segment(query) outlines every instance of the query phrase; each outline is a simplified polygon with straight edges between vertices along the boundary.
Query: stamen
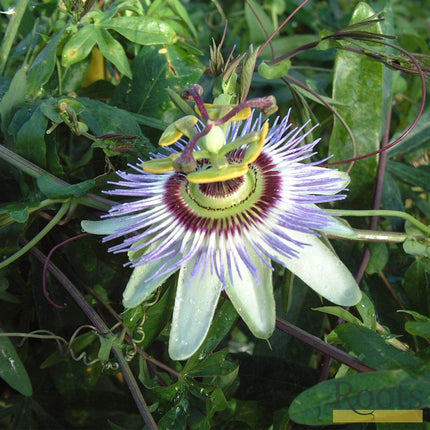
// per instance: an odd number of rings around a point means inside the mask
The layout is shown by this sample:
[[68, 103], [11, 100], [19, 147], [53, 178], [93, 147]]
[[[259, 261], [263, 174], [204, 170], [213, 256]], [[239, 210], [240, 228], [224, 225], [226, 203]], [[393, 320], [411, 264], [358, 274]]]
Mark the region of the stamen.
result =
[[169, 125], [163, 133], [159, 140], [159, 146], [168, 146], [173, 144], [176, 142], [184, 135], [190, 138], [197, 133], [194, 127], [198, 123], [198, 118], [192, 115], [188, 115], [180, 119]]

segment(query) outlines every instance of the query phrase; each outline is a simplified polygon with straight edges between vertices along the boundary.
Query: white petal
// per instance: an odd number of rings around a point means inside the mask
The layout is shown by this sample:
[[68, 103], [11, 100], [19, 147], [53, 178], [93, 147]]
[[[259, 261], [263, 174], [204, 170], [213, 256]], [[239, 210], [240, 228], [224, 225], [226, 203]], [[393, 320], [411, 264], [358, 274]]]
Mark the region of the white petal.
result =
[[[176, 269], [167, 269], [180, 260], [180, 254], [178, 253], [168, 266], [165, 271], [161, 270], [161, 274], [151, 279], [150, 278], [161, 269], [166, 262], [166, 259], [157, 260], [144, 265], [135, 267], [124, 291], [123, 296], [123, 304], [125, 308], [131, 308], [137, 306], [150, 297], [154, 290], [158, 287], [172, 274], [178, 270]], [[152, 249], [158, 245], [158, 243], [152, 245], [148, 251]]]
[[339, 305], [346, 306], [354, 305], [360, 301], [361, 297], [361, 292], [356, 282], [348, 269], [333, 252], [314, 235], [290, 231], [291, 237], [308, 245], [302, 248], [294, 246], [298, 253], [298, 258], [286, 258], [285, 256], [274, 254], [275, 257], [292, 272], [300, 278], [315, 291], [330, 301]]
[[119, 217], [111, 218], [103, 220], [95, 221], [85, 220], [81, 221], [81, 227], [84, 231], [92, 234], [105, 235], [111, 234], [122, 228], [136, 223], [136, 219], [130, 219], [130, 216], [125, 216], [123, 217]]
[[241, 259], [237, 257], [236, 261], [240, 272], [240, 277], [236, 270], [233, 270], [233, 279], [226, 286], [226, 292], [237, 311], [255, 336], [264, 339], [270, 337], [274, 330], [276, 317], [275, 304], [272, 282], [272, 270], [265, 263], [255, 252], [249, 244], [247, 248], [251, 260], [258, 272], [258, 280], [254, 278], [249, 270]]
[[[203, 273], [203, 277], [200, 272], [191, 278], [191, 274], [196, 262], [196, 257], [193, 257], [190, 261], [184, 264], [181, 269], [179, 274], [169, 342], [169, 354], [172, 359], [177, 360], [183, 360], [188, 358], [197, 351], [202, 344], [208, 332], [217, 304], [222, 288], [222, 284], [215, 273], [210, 273], [209, 269]], [[209, 268], [210, 264], [206, 265]]]
[[320, 190], [314, 192], [314, 194], [321, 195], [333, 195], [341, 191], [347, 187], [350, 182], [350, 176], [345, 172], [338, 170], [326, 168], [315, 166], [306, 166], [307, 172], [309, 168], [309, 175], [312, 175], [314, 171], [321, 175], [322, 173], [325, 179], [336, 179], [340, 180], [336, 182], [331, 191], [324, 191]]

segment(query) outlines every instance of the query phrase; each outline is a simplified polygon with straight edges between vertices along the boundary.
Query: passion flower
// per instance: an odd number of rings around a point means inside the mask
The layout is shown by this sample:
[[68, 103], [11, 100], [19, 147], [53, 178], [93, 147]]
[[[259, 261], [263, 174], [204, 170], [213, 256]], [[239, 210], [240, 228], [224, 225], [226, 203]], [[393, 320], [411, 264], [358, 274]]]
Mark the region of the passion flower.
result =
[[[112, 253], [127, 252], [134, 270], [124, 292], [123, 303], [126, 308], [137, 306], [147, 299], [172, 274], [179, 271], [176, 297], [169, 343], [169, 354], [174, 359], [186, 359], [200, 347], [208, 332], [220, 294], [224, 290], [242, 318], [256, 337], [268, 339], [274, 330], [276, 314], [272, 282], [272, 260], [286, 267], [322, 296], [339, 305], [355, 305], [362, 295], [350, 272], [333, 252], [320, 240], [318, 232], [338, 232], [343, 229], [342, 224], [316, 205], [345, 198], [345, 194], [339, 194], [350, 183], [347, 173], [317, 166], [322, 162], [303, 162], [313, 156], [318, 140], [305, 144], [305, 139], [312, 130], [305, 132], [306, 125], [294, 128], [289, 121], [289, 114], [283, 119], [277, 118], [271, 126], [253, 111], [247, 111], [246, 118], [228, 113], [214, 120], [205, 110], [200, 124], [193, 118], [186, 119], [167, 130], [161, 139], [161, 144], [169, 146], [170, 155], [156, 154], [152, 160], [132, 166], [133, 173], [117, 172], [121, 179], [108, 194], [133, 197], [132, 201], [116, 205], [109, 211], [108, 218], [97, 227], [89, 221], [83, 225], [85, 230], [96, 233], [109, 233], [103, 241], [125, 237], [122, 242], [109, 248]], [[188, 142], [179, 138], [184, 135], [190, 138]], [[200, 104], [200, 112], [206, 109]]]

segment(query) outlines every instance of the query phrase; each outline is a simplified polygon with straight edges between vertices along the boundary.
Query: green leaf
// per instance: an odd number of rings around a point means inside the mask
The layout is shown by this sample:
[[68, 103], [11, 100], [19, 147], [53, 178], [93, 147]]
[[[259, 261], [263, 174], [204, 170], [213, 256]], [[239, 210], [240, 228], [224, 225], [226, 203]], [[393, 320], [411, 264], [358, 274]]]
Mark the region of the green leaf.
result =
[[362, 292], [362, 297], [360, 301], [356, 306], [357, 310], [362, 318], [364, 326], [374, 331], [376, 330], [376, 314], [374, 306], [372, 302], [367, 295]]
[[168, 3], [170, 6], [179, 17], [184, 21], [195, 38], [198, 38], [198, 33], [187, 11], [180, 1], [178, 0], [168, 0]]
[[[430, 109], [424, 112], [419, 121], [413, 129], [403, 140], [393, 147], [387, 151], [390, 157], [394, 156], [398, 154], [408, 154], [416, 152], [422, 149], [428, 148], [430, 141]], [[406, 128], [400, 132], [395, 134], [390, 141], [394, 141], [402, 135], [406, 130]]]
[[96, 33], [94, 25], [90, 24], [87, 24], [69, 39], [69, 40], [65, 45], [62, 52], [62, 66], [68, 67], [85, 59], [90, 53], [96, 42]]
[[189, 403], [187, 399], [183, 399], [171, 409], [159, 420], [158, 425], [159, 430], [168, 430], [172, 429], [179, 430], [186, 430], [187, 426], [187, 420], [189, 413]]
[[185, 380], [181, 379], [173, 384], [169, 386], [157, 386], [151, 387], [153, 392], [157, 395], [157, 398], [161, 401], [165, 402], [169, 402], [178, 401], [180, 397], [183, 393], [184, 389], [186, 389], [188, 384]]
[[0, 216], [5, 216], [7, 215], [11, 217], [13, 221], [20, 223], [24, 223], [27, 221], [29, 214], [29, 203], [13, 203], [8, 205], [0, 207]]
[[[398, 185], [396, 181], [390, 173], [386, 172], [384, 178], [383, 188], [382, 193], [382, 202], [384, 206], [387, 210], [396, 210], [404, 212], [405, 210], [402, 196]], [[396, 231], [403, 229], [403, 225], [404, 221], [398, 218], [391, 218], [390, 216], [389, 220], [393, 226], [393, 230]]]
[[209, 430], [211, 426], [210, 425], [211, 420], [216, 412], [223, 411], [229, 407], [227, 400], [221, 388], [217, 386], [211, 385], [204, 383], [200, 383], [193, 380], [190, 390], [194, 396], [204, 401], [206, 405], [206, 413], [203, 419], [194, 424], [193, 428], [196, 428], [204, 430]]
[[48, 120], [40, 109], [40, 105], [38, 105], [31, 111], [31, 116], [19, 129], [16, 136], [16, 152], [23, 156], [25, 158], [35, 163], [40, 167], [45, 168], [46, 166], [46, 147], [45, 136]]
[[414, 238], [408, 238], [403, 244], [403, 250], [408, 254], [420, 257], [430, 257], [430, 238], [425, 237], [420, 239]]
[[[263, 8], [254, 0], [249, 0], [251, 1], [245, 3], [245, 15], [246, 21], [248, 26], [251, 43], [256, 44], [260, 44], [266, 41], [268, 36], [266, 34], [270, 35], [274, 32], [274, 28], [272, 22], [268, 16]], [[260, 20], [263, 25], [266, 32], [263, 29]]]
[[34, 97], [41, 91], [43, 86], [49, 79], [53, 72], [55, 67], [57, 47], [63, 34], [65, 27], [63, 27], [49, 42], [36, 57], [31, 66], [28, 73], [28, 89], [29, 95]]
[[57, 103], [58, 109], [62, 104], [66, 104], [68, 110], [72, 110], [76, 116], [80, 115], [85, 109], [85, 108], [79, 99], [75, 98], [66, 97], [64, 98], [60, 98]]
[[172, 285], [168, 285], [166, 291], [156, 304], [145, 309], [145, 321], [142, 326], [144, 337], [143, 341], [138, 344], [142, 349], [146, 349], [156, 338], [170, 320], [173, 308], [175, 293], [175, 289]]
[[[31, 396], [33, 392], [31, 382], [27, 372], [22, 362], [11, 341], [6, 337], [0, 337], [0, 377], [13, 388], [25, 396]], [[0, 329], [1, 334], [5, 332]]]
[[7, 279], [0, 276], [0, 300], [5, 301], [10, 303], [14, 303], [16, 304], [21, 302], [20, 298], [17, 297], [17, 296], [6, 291], [8, 289], [9, 285], [8, 281]]
[[289, 409], [290, 418], [297, 423], [307, 425], [327, 425], [333, 423], [333, 409], [364, 410], [387, 409], [393, 410], [402, 409], [421, 409], [430, 405], [430, 389], [429, 368], [422, 372], [418, 378], [413, 378], [403, 371], [398, 370], [364, 373], [331, 380], [321, 383], [307, 390], [294, 399]]
[[[357, 145], [357, 156], [363, 155], [379, 149], [380, 133], [384, 119], [383, 115], [384, 97], [384, 68], [382, 64], [364, 55], [343, 50], [339, 50], [336, 56], [333, 86], [333, 98], [349, 105], [345, 106], [340, 106], [336, 109], [349, 126], [355, 138]], [[349, 195], [350, 199], [359, 199], [361, 206], [371, 202], [374, 179], [376, 178], [377, 160], [376, 156], [361, 161], [355, 165], [351, 172], [351, 183]], [[354, 157], [353, 146], [349, 134], [339, 120], [335, 116], [333, 130], [329, 144], [329, 154], [335, 154], [335, 161]], [[374, 11], [365, 3], [361, 2], [357, 6], [351, 19], [350, 24], [356, 23], [374, 15]], [[375, 30], [381, 34], [380, 26], [375, 23]], [[372, 46], [361, 43], [366, 46]]]
[[77, 184], [71, 185], [64, 185], [59, 183], [50, 175], [46, 174], [41, 176], [37, 178], [37, 183], [40, 190], [49, 198], [56, 198], [61, 199], [73, 196], [76, 197], [81, 197], [88, 193], [90, 189], [95, 186], [95, 180], [91, 179], [82, 182]]
[[5, 93], [0, 102], [0, 109], [1, 127], [4, 135], [7, 136], [7, 132], [9, 124], [10, 117], [12, 114], [13, 110], [24, 102], [27, 91], [27, 66], [23, 65], [15, 74], [11, 82], [7, 92]]
[[148, 141], [148, 139], [144, 136], [138, 123], [134, 117], [130, 113], [116, 107], [109, 105], [98, 100], [94, 100], [87, 98], [77, 98], [84, 108], [80, 114], [80, 118], [85, 121], [92, 133], [98, 136], [114, 133], [122, 134], [126, 136], [131, 135], [137, 136], [137, 140], [136, 145], [140, 145], [139, 151], [149, 151], [153, 148]]
[[98, 354], [98, 358], [100, 359], [102, 363], [106, 363], [109, 359], [110, 352], [112, 348], [114, 343], [117, 341], [117, 337], [114, 335], [102, 336], [104, 335], [97, 334], [100, 342], [100, 346]]
[[26, 397], [17, 402], [17, 409], [14, 415], [13, 420], [8, 427], [9, 430], [15, 430], [28, 429], [32, 427], [33, 422], [32, 415], [33, 415], [32, 410], [31, 403], [34, 403], [30, 397]]
[[[334, 106], [346, 106], [349, 104], [348, 103], [322, 95], [321, 94], [319, 98], [313, 94], [305, 89], [297, 85], [291, 84], [292, 88], [297, 92], [308, 99], [313, 101], [321, 105], [324, 105], [324, 101], [327, 103], [331, 104]], [[309, 85], [310, 84], [309, 80], [307, 80], [307, 84]]]
[[[175, 105], [186, 115], [194, 115], [195, 117], [195, 112], [189, 103], [188, 103], [177, 93], [169, 88], [165, 89], [168, 93], [170, 98]], [[164, 130], [166, 127], [161, 128]]]
[[107, 419], [107, 422], [111, 430], [127, 430], [127, 429], [112, 422], [111, 420]]
[[210, 410], [208, 412], [209, 415], [211, 415], [215, 412], [223, 411], [229, 407], [227, 400], [222, 390], [218, 387], [214, 387], [211, 394], [210, 395], [210, 399], [211, 403], [207, 406], [210, 406]]
[[430, 338], [430, 318], [415, 311], [403, 310], [399, 310], [398, 312], [406, 313], [414, 317], [415, 321], [406, 321], [405, 328], [410, 334], [426, 338]]
[[429, 264], [426, 259], [418, 258], [407, 268], [404, 276], [403, 283], [404, 288], [410, 302], [418, 312], [427, 313], [429, 312], [429, 295], [428, 276]]
[[430, 170], [429, 166], [414, 167], [400, 162], [390, 161], [387, 164], [387, 168], [389, 172], [399, 180], [403, 182], [407, 183], [411, 185], [420, 187], [427, 191], [430, 191]]
[[413, 316], [416, 321], [423, 321], [425, 322], [430, 321], [430, 318], [415, 311], [405, 310], [398, 310], [399, 313], [405, 313], [410, 315]]
[[405, 325], [405, 328], [407, 332], [413, 335], [414, 335], [426, 338], [430, 338], [430, 321], [407, 321]]
[[114, 30], [132, 42], [143, 45], [168, 44], [176, 43], [177, 37], [175, 32], [167, 22], [152, 17], [136, 16], [121, 16], [99, 23], [104, 28]]
[[324, 307], [313, 308], [313, 311], [314, 310], [332, 315], [336, 316], [343, 319], [344, 320], [353, 324], [361, 325], [362, 324], [360, 320], [349, 312], [343, 308], [338, 306], [322, 306]]
[[235, 399], [233, 404], [234, 406], [234, 416], [232, 419], [237, 425], [235, 429], [257, 430], [266, 429], [266, 428], [271, 429], [270, 423], [273, 418], [262, 401], [252, 400], [237, 400]]
[[369, 274], [380, 273], [384, 268], [388, 262], [389, 258], [389, 252], [386, 244], [382, 243], [370, 243], [369, 246], [371, 254], [370, 255], [370, 259], [366, 269], [366, 273]]
[[258, 73], [264, 78], [269, 80], [279, 78], [285, 76], [289, 71], [291, 64], [291, 60], [287, 59], [276, 64], [272, 65], [262, 62], [258, 67]]
[[[59, 105], [58, 101], [54, 99], [50, 98], [52, 99], [44, 100], [41, 103], [40, 108], [43, 114], [50, 120], [54, 123], [58, 123], [58, 124], [63, 122], [63, 118], [60, 116]], [[64, 99], [61, 101], [69, 101]]]
[[210, 377], [218, 375], [222, 375], [224, 373], [230, 373], [232, 370], [231, 363], [235, 368], [237, 365], [230, 362], [226, 362], [226, 357], [228, 353], [228, 349], [226, 348], [216, 352], [208, 356], [202, 360], [193, 360], [191, 364], [187, 363], [184, 373], [189, 376], [194, 377], [206, 377], [204, 376]]
[[314, 48], [317, 50], [322, 50], [322, 51], [334, 48], [338, 48], [342, 46], [341, 45], [340, 42], [335, 39], [329, 37], [334, 33], [328, 29], [324, 29], [320, 31], [319, 36], [320, 41], [316, 47]]
[[95, 35], [98, 46], [103, 56], [109, 61], [123, 74], [129, 78], [131, 78], [132, 74], [126, 54], [121, 44], [112, 37], [109, 32], [102, 28], [95, 28]]
[[248, 93], [251, 85], [254, 73], [257, 57], [259, 50], [258, 48], [255, 48], [251, 45], [249, 48], [243, 63], [242, 70], [240, 76], [240, 97], [241, 97], [240, 101], [244, 101], [244, 100]]
[[[221, 90], [223, 91], [217, 90], [222, 94], [227, 94], [232, 97], [232, 101], [236, 101], [238, 89], [237, 88], [238, 75], [236, 71], [245, 54], [242, 55], [235, 59], [229, 67], [223, 74], [221, 78]], [[219, 95], [218, 92], [213, 95]]]
[[28, 219], [29, 213], [27, 208], [24, 209], [19, 211], [12, 211], [9, 213], [12, 218], [17, 222], [21, 223], [25, 223]]
[[190, 55], [175, 45], [165, 47], [153, 46], [143, 46], [133, 63], [133, 76], [139, 77], [130, 81], [124, 78], [116, 89], [112, 98], [112, 104], [116, 105], [129, 111], [156, 118], [170, 124], [176, 119], [178, 111], [171, 101], [166, 89], [167, 88], [179, 93], [193, 83], [197, 82], [200, 78], [204, 69], [202, 63], [194, 56]]
[[139, 306], [132, 308], [127, 309], [122, 315], [122, 319], [125, 327], [133, 329], [139, 324], [140, 324], [144, 315], [144, 313], [143, 306], [139, 305]]
[[409, 353], [397, 349], [386, 342], [386, 340], [377, 333], [365, 327], [351, 324], [342, 324], [335, 329], [336, 333], [348, 350], [352, 351], [358, 358], [370, 366], [379, 369], [401, 369], [413, 375], [416, 374], [418, 368], [421, 362]]

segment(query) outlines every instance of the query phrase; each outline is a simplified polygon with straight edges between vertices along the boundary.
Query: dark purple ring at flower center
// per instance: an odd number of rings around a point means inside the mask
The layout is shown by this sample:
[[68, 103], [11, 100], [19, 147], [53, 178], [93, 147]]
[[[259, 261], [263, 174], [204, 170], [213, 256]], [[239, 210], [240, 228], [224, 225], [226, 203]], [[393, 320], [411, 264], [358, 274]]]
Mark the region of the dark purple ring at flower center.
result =
[[[229, 231], [233, 228], [238, 228], [246, 230], [252, 225], [263, 223], [272, 208], [276, 206], [281, 196], [281, 173], [276, 169], [276, 165], [268, 154], [262, 153], [255, 162], [250, 164], [248, 173], [241, 177], [208, 184], [193, 184], [188, 182], [185, 174], [177, 172], [170, 177], [165, 186], [165, 193], [163, 200], [172, 216], [176, 219], [179, 224], [191, 231]], [[229, 163], [240, 163], [243, 158], [244, 150], [240, 149], [232, 152], [229, 156]], [[241, 193], [241, 188], [246, 187], [246, 194]], [[205, 162], [199, 166], [204, 168]]]

